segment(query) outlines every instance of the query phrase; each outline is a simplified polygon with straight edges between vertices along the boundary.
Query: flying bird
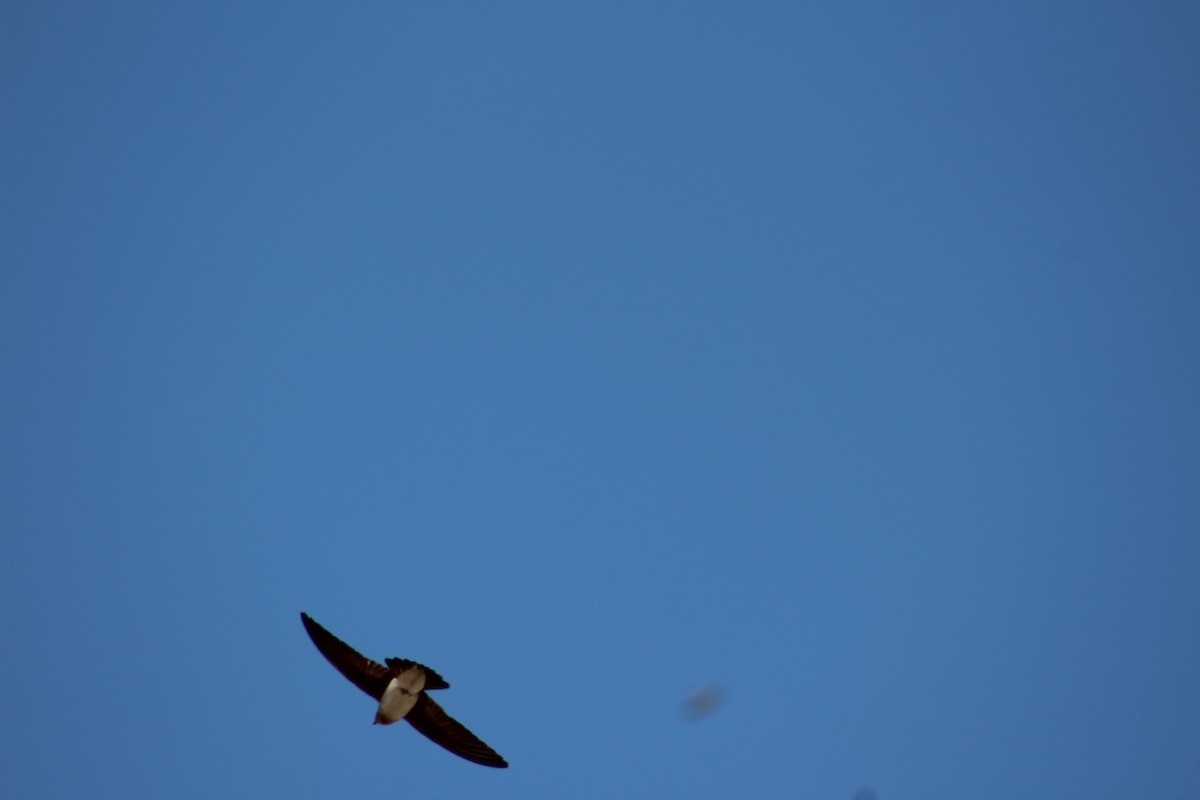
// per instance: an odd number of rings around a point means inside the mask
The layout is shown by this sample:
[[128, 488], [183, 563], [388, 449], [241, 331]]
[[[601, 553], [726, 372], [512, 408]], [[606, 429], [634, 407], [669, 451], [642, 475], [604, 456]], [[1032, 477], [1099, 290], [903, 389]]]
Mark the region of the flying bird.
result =
[[385, 659], [386, 667], [365, 657], [337, 638], [305, 613], [301, 612], [302, 623], [317, 649], [348, 680], [379, 703], [374, 724], [388, 725], [403, 719], [436, 744], [465, 759], [484, 766], [505, 768], [509, 765], [501, 756], [449, 715], [426, 692], [449, 688], [449, 684], [435, 671], [414, 661], [395, 658]]

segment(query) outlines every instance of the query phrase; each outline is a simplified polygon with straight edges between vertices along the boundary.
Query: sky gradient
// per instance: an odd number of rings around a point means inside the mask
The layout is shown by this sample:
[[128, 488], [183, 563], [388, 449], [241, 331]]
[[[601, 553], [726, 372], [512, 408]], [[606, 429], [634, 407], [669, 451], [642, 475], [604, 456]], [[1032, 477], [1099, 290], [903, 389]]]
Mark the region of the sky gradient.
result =
[[[1068, 800], [1196, 798], [1200, 788], [1200, 74], [1200, 5], [1180, 2], [863, 2], [775, 3], [312, 3], [6, 2], [0, 10], [0, 376], [0, 615], [7, 648], [0, 674], [0, 796], [28, 798], [719, 798]], [[437, 699], [513, 765], [491, 771], [455, 758], [403, 726], [372, 727], [373, 704], [323, 661], [300, 627], [302, 610], [367, 655], [428, 663], [453, 685]], [[706, 715], [688, 714], [688, 699], [707, 689], [722, 700]]]

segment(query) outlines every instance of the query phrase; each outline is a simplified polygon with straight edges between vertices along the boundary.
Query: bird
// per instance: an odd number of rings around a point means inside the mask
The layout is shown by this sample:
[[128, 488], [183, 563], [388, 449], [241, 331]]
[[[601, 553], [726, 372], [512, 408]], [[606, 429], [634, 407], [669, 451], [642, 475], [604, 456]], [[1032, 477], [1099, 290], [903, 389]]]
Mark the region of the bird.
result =
[[328, 631], [305, 613], [301, 612], [301, 620], [310, 638], [320, 653], [348, 680], [379, 703], [374, 724], [387, 725], [405, 719], [419, 732], [448, 751], [476, 764], [497, 768], [508, 768], [508, 762], [460, 723], [451, 717], [428, 695], [427, 691], [449, 689], [449, 684], [434, 670], [414, 661], [397, 658], [386, 658], [384, 666], [362, 655]]

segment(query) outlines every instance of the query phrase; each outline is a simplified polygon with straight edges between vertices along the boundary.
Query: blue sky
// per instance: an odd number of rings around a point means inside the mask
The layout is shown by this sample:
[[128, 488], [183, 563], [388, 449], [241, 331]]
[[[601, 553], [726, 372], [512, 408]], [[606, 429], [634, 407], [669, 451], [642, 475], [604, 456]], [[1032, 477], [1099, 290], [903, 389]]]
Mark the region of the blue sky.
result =
[[[1186, 2], [862, 2], [778, 3], [6, 3], [0, 13], [3, 269], [0, 273], [0, 604], [7, 656], [0, 670], [0, 795], [30, 798], [847, 798], [867, 788], [879, 798], [1194, 798], [1200, 790], [1200, 422], [1200, 49], [1200, 10]], [[373, 704], [322, 661], [299, 625], [301, 609], [370, 656], [422, 660], [451, 681], [442, 704], [512, 762], [509, 771], [487, 770], [450, 756], [405, 727], [372, 727]], [[710, 686], [725, 702], [700, 721], [683, 714], [686, 698]]]

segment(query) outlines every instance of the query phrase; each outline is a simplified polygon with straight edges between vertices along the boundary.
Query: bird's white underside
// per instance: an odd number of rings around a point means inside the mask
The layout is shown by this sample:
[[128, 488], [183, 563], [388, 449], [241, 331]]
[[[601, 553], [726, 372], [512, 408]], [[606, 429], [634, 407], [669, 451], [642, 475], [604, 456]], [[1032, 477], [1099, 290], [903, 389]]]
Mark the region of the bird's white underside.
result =
[[424, 688], [426, 680], [424, 670], [418, 666], [414, 665], [393, 676], [381, 697], [375, 721], [381, 724], [390, 724], [404, 718], [415, 705], [419, 694]]

